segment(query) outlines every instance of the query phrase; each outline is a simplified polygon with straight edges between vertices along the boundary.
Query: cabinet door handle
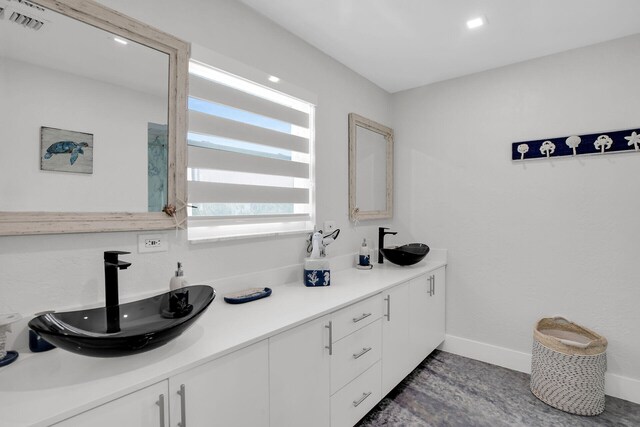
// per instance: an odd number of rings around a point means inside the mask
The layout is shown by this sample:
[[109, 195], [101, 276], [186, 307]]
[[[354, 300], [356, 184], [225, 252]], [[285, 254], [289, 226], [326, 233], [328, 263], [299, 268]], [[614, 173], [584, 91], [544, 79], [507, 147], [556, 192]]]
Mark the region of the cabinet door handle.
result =
[[356, 323], [372, 315], [372, 313], [363, 313], [362, 316], [355, 318], [353, 318], [353, 322]]
[[329, 345], [324, 347], [329, 350], [329, 355], [332, 355], [333, 344], [332, 337], [332, 321], [329, 321], [329, 324], [324, 327], [329, 329]]
[[373, 393], [371, 392], [367, 392], [369, 393], [363, 393], [362, 397], [360, 399], [353, 401], [353, 406], [356, 407], [357, 407], [366, 399]]
[[384, 299], [387, 303], [387, 312], [384, 316], [386, 317], [389, 322], [390, 320], [390, 301], [391, 297], [390, 295], [386, 295], [388, 296]]
[[159, 422], [160, 427], [165, 427], [165, 398], [164, 394], [160, 394], [159, 397], [158, 401], [156, 401], [156, 405], [160, 406], [159, 407], [160, 419], [160, 424]]
[[178, 423], [178, 427], [187, 427], [186, 420], [186, 394], [185, 385], [181, 383], [180, 388], [180, 390], [176, 393], [180, 396], [181, 400], [181, 422]]
[[356, 359], [360, 358], [362, 356], [368, 352], [372, 350], [372, 347], [364, 347], [360, 353], [353, 354], [353, 358]]
[[435, 291], [436, 277], [435, 275], [431, 276], [433, 277], [432, 282], [432, 296], [435, 295]]

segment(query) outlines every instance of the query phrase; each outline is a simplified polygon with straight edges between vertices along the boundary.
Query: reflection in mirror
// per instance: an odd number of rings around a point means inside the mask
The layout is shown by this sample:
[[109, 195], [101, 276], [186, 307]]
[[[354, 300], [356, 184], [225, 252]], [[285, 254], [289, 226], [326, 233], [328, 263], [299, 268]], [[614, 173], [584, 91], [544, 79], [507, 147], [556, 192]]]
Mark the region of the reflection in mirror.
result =
[[185, 178], [187, 66], [190, 48], [188, 43], [127, 17], [92, 0], [0, 0], [0, 117], [7, 119], [0, 128], [0, 157], [7, 160], [0, 170], [0, 235], [7, 235], [166, 229], [178, 226], [186, 219], [186, 182]]
[[0, 131], [0, 157], [11, 160], [0, 171], [0, 197], [3, 211], [100, 212], [110, 211], [133, 212], [160, 211], [167, 202], [167, 139], [169, 56], [164, 53], [45, 8], [23, 2], [0, 0], [0, 7], [4, 8], [4, 18], [0, 20], [0, 81], [4, 82], [0, 99], [2, 117], [9, 118]]
[[393, 130], [380, 124], [353, 113], [349, 113], [349, 208], [351, 220], [392, 218], [393, 165]]
[[386, 196], [385, 192], [380, 190], [386, 188], [386, 141], [383, 135], [357, 125], [356, 130], [357, 149], [356, 150], [356, 196], [357, 206], [360, 211], [382, 211], [386, 210]]

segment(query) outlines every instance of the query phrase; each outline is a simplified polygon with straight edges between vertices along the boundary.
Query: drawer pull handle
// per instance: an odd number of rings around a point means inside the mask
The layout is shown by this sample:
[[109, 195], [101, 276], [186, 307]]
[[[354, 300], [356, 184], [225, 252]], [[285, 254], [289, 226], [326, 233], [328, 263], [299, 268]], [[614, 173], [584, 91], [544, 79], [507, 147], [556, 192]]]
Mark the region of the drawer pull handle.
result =
[[356, 323], [372, 315], [372, 313], [363, 313], [362, 316], [355, 318], [353, 318], [353, 322]]
[[332, 321], [329, 321], [329, 324], [324, 326], [329, 330], [329, 336], [328, 338], [329, 342], [328, 346], [325, 346], [325, 348], [329, 350], [329, 354], [331, 357], [333, 349], [332, 332]]
[[178, 427], [187, 427], [186, 418], [186, 389], [184, 384], [181, 384], [179, 389], [177, 393], [180, 397], [181, 417], [181, 421], [177, 423]]
[[356, 407], [357, 407], [366, 399], [373, 393], [371, 392], [367, 392], [369, 393], [363, 393], [362, 397], [359, 400], [353, 401], [353, 406]]
[[369, 348], [363, 348], [361, 352], [356, 354], [353, 354], [353, 358], [356, 359], [360, 358], [362, 356], [368, 352], [372, 350], [372, 347], [367, 347]]
[[155, 402], [157, 403], [155, 404], [159, 406], [160, 418], [160, 427], [165, 427], [165, 398], [164, 394], [159, 394], [159, 400]]

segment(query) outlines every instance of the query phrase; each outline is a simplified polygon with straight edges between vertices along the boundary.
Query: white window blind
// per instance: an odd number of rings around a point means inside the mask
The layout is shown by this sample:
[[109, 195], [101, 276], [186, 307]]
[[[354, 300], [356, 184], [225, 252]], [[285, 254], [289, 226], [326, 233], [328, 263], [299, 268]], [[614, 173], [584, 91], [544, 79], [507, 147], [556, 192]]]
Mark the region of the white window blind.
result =
[[315, 221], [313, 158], [314, 105], [199, 62], [191, 60], [190, 67], [188, 157], [189, 225], [189, 240], [197, 241], [310, 231]]

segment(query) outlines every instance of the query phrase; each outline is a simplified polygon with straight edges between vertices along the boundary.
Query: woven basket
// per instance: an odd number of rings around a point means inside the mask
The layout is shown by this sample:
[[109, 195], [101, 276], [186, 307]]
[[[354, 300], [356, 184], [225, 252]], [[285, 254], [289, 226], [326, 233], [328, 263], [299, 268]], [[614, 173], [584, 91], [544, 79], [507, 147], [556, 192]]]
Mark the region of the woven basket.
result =
[[535, 326], [532, 356], [531, 391], [536, 397], [551, 406], [569, 413], [591, 416], [603, 413], [605, 406], [604, 376], [606, 369], [606, 354], [607, 340], [593, 331], [560, 317], [541, 319]]

